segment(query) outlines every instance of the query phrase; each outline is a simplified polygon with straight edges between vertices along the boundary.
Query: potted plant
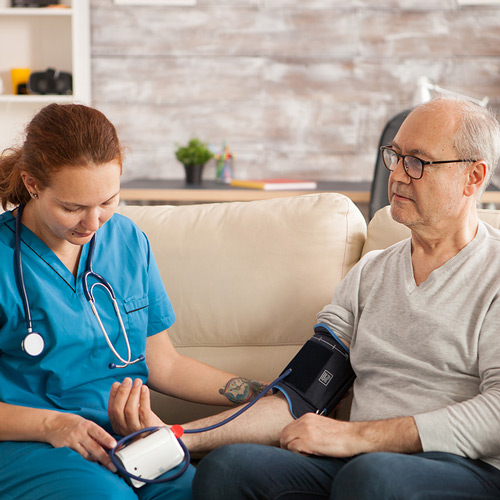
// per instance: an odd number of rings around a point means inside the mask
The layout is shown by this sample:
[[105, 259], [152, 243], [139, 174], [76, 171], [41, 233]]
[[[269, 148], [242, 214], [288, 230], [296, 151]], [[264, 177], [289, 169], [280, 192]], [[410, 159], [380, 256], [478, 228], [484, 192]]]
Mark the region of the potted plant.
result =
[[201, 182], [203, 167], [213, 156], [213, 154], [209, 148], [208, 145], [196, 138], [192, 138], [186, 146], [179, 146], [176, 151], [175, 154], [178, 161], [183, 164], [186, 175], [186, 184], [200, 184]]

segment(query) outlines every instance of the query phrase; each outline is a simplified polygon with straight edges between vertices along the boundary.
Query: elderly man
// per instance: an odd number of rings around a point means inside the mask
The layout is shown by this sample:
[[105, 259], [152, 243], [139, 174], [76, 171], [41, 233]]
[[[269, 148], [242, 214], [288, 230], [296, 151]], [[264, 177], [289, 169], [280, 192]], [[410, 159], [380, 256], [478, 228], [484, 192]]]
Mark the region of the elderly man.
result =
[[[500, 135], [498, 122], [484, 109], [466, 101], [439, 99], [416, 108], [405, 121], [391, 144], [381, 149], [386, 167], [390, 170], [389, 193], [392, 217], [411, 229], [411, 238], [382, 251], [370, 252], [350, 272], [336, 290], [333, 301], [320, 312], [317, 320], [350, 348], [351, 362], [356, 375], [349, 423], [308, 412], [294, 421], [281, 394], [264, 398], [243, 415], [218, 430], [185, 437], [191, 450], [209, 449], [231, 442], [252, 442], [261, 444], [234, 444], [214, 450], [200, 462], [194, 481], [195, 499], [234, 500], [240, 498], [284, 500], [327, 498], [334, 500], [439, 499], [500, 499], [500, 232], [477, 219], [476, 204], [500, 156]], [[220, 420], [220, 416], [190, 425], [196, 427]]]

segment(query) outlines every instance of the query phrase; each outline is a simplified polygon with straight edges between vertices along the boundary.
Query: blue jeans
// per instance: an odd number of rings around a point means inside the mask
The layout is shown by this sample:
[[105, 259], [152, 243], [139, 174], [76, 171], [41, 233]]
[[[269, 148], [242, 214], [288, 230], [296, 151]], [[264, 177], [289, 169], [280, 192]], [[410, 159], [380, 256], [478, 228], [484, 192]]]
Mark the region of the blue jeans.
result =
[[198, 500], [235, 500], [239, 499], [286, 500], [313, 499], [348, 500], [447, 500], [451, 499], [470, 500], [500, 500], [500, 470], [481, 461], [469, 459], [452, 454], [439, 452], [431, 452], [408, 455], [393, 453], [376, 453], [360, 455], [350, 459], [305, 456], [281, 449], [261, 445], [241, 444], [227, 446], [216, 450], [205, 457], [198, 465], [193, 484], [193, 499]]

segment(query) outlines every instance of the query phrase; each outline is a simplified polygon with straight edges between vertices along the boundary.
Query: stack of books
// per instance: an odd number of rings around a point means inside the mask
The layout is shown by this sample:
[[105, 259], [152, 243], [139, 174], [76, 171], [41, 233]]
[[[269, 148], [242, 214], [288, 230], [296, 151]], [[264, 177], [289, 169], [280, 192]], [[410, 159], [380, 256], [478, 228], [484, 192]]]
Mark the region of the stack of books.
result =
[[230, 186], [265, 190], [313, 190], [317, 188], [317, 183], [313, 181], [308, 181], [285, 178], [271, 178], [267, 179], [251, 179], [247, 180], [231, 179]]

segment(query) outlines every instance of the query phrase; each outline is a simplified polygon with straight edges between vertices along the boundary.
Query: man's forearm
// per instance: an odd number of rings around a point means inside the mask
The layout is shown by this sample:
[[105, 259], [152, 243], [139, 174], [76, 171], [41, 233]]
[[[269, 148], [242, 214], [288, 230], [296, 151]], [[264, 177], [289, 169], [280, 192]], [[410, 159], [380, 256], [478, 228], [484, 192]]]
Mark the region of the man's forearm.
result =
[[[205, 453], [216, 448], [227, 444], [249, 442], [272, 445], [279, 445], [279, 434], [283, 428], [293, 420], [286, 401], [280, 393], [272, 396], [262, 398], [254, 405], [235, 419], [228, 423], [214, 430], [198, 433], [184, 435], [182, 439], [192, 453]], [[187, 423], [183, 425], [184, 429], [200, 429], [217, 423], [239, 411], [242, 407], [229, 410], [217, 415], [192, 422]]]
[[375, 421], [351, 422], [341, 421], [318, 415], [308, 413], [284, 428], [280, 435], [280, 443], [281, 447], [297, 452], [322, 456], [341, 457], [351, 457], [359, 454], [380, 451], [410, 453], [421, 451], [421, 446], [417, 428], [413, 417], [406, 417]]
[[[404, 417], [385, 420], [360, 422], [342, 422], [312, 414], [305, 415], [298, 420], [294, 420], [290, 413], [287, 401], [280, 392], [272, 396], [263, 398], [248, 410], [228, 423], [211, 431], [184, 434], [183, 441], [194, 455], [203, 454], [216, 448], [227, 444], [247, 442], [279, 446], [308, 453], [331, 456], [347, 456], [378, 451], [388, 451], [404, 453], [412, 453], [423, 451], [414, 417]], [[187, 430], [204, 428], [220, 422], [237, 412], [241, 408], [234, 408], [222, 413], [182, 425]], [[287, 438], [283, 441], [283, 428]], [[290, 446], [291, 440], [296, 442]]]
[[416, 424], [413, 417], [402, 417], [384, 420], [361, 422], [354, 422], [355, 428], [354, 428], [359, 440], [360, 445], [364, 448], [363, 452], [387, 451], [401, 453], [417, 453], [422, 451], [422, 446]]

